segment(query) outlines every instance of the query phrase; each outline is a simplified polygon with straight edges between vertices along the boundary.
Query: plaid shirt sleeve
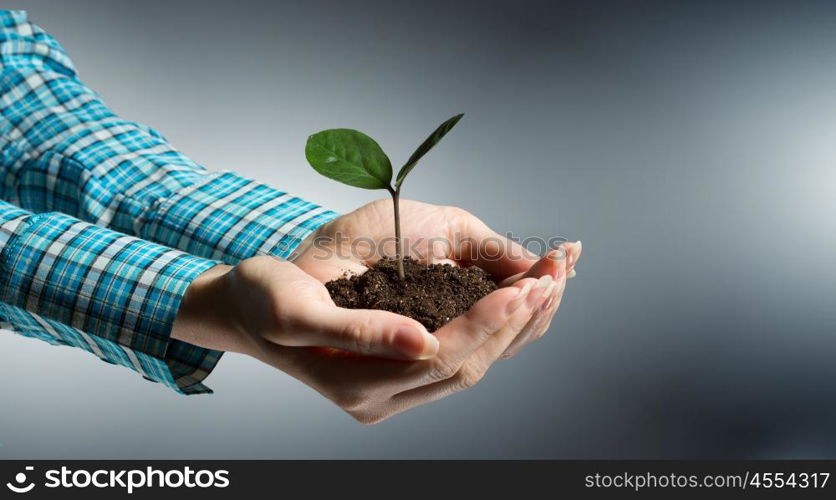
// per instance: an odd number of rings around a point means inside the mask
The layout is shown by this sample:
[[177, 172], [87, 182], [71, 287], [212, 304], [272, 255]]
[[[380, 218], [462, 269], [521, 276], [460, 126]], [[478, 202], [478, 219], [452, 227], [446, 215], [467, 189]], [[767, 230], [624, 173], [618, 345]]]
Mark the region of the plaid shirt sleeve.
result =
[[0, 204], [2, 273], [0, 280], [0, 323], [20, 333], [53, 343], [81, 347], [110, 362], [127, 366], [184, 394], [211, 392], [201, 383], [221, 354], [169, 339], [170, 326], [186, 284], [215, 260], [231, 264], [262, 253], [287, 257], [308, 234], [337, 215], [327, 209], [231, 172], [209, 172], [172, 147], [159, 133], [143, 125], [118, 118], [79, 78], [65, 51], [55, 39], [28, 20], [24, 11], [0, 11], [0, 200]]
[[56, 40], [28, 20], [23, 11], [0, 11], [0, 64], [0, 169], [0, 198], [34, 212], [57, 211], [105, 227], [200, 256], [233, 264], [251, 256], [268, 254], [286, 257], [315, 228], [336, 217], [335, 213], [287, 193], [227, 171], [209, 172], [172, 147], [159, 133], [143, 125], [118, 118], [79, 78], [68, 56]]
[[56, 345], [68, 345], [84, 349], [109, 362], [132, 368], [150, 380], [162, 383], [184, 394], [212, 392], [201, 383], [217, 362], [222, 353], [196, 347], [170, 338], [170, 331], [185, 290], [194, 277], [218, 263], [90, 224], [60, 213], [33, 214], [0, 200], [0, 324], [21, 334], [43, 340]]

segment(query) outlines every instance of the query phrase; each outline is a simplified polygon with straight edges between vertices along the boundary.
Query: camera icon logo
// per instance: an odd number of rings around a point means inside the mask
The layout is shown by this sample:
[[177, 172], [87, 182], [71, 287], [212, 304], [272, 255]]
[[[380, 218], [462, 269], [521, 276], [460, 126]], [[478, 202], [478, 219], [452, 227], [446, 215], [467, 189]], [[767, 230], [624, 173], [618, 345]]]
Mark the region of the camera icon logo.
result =
[[[27, 476], [25, 472], [21, 472], [15, 475], [15, 482], [18, 484], [14, 484], [10, 482], [6, 484], [9, 489], [15, 493], [28, 493], [35, 487], [35, 483], [31, 483], [24, 485], [27, 480]], [[27, 471], [33, 471], [35, 467], [31, 466], [26, 466], [25, 469]]]

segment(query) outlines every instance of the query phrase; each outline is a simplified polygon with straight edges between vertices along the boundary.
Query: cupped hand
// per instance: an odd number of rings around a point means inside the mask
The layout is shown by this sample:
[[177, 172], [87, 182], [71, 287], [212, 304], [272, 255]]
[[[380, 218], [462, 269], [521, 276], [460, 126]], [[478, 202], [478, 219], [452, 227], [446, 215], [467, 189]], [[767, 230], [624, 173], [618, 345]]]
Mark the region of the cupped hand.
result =
[[410, 408], [433, 401], [471, 387], [480, 380], [491, 365], [506, 351], [539, 308], [552, 297], [560, 294], [560, 283], [550, 279], [523, 278], [510, 286], [499, 289], [480, 300], [467, 312], [435, 332], [441, 344], [437, 355], [427, 360], [407, 362], [360, 356], [332, 349], [287, 347], [265, 341], [261, 342], [248, 354], [293, 376], [310, 386], [364, 424], [374, 424]]
[[[504, 286], [509, 286], [526, 277], [537, 278], [549, 276], [559, 285], [561, 292], [537, 310], [502, 357], [509, 358], [519, 352], [521, 348], [545, 334], [561, 301], [566, 279], [575, 275], [574, 269], [581, 253], [581, 242], [563, 244], [539, 257], [514, 241], [495, 232], [475, 216], [460, 208], [427, 204], [408, 200], [401, 200], [400, 205], [402, 235], [406, 254], [423, 262], [447, 263], [453, 265], [477, 265], [488, 272]], [[393, 206], [391, 199], [381, 199], [363, 206], [322, 226], [299, 246], [291, 259], [304, 270], [324, 283], [347, 273], [362, 273], [384, 255], [395, 255]]]
[[316, 346], [333, 348], [364, 355], [406, 360], [425, 359], [435, 355], [439, 347], [439, 341], [415, 320], [389, 312], [377, 310], [353, 310], [337, 307], [331, 299], [324, 285], [292, 263], [270, 256], [246, 259], [234, 267], [219, 265], [202, 274], [190, 284], [177, 315], [172, 334], [174, 338], [207, 348], [247, 353], [267, 344], [294, 347]]
[[[368, 424], [375, 423], [414, 406], [437, 399], [474, 385], [491, 365], [514, 341], [537, 309], [560, 291], [562, 280], [523, 278], [484, 297], [469, 311], [429, 336], [415, 320], [383, 311], [351, 310], [335, 307], [322, 284], [293, 264], [271, 257], [256, 257], [244, 261], [234, 267], [217, 266], [199, 276], [188, 288], [175, 321], [171, 337], [207, 348], [243, 353], [284, 371], [315, 389], [359, 421]], [[421, 332], [403, 346], [398, 339], [402, 329]]]
[[[363, 424], [376, 423], [402, 411], [474, 386], [496, 360], [513, 354], [526, 344], [542, 335], [561, 300], [567, 279], [580, 253], [579, 244], [565, 244], [540, 259], [494, 232], [470, 214], [459, 209], [403, 201], [404, 238], [422, 239], [432, 245], [417, 243], [412, 254], [421, 260], [480, 266], [500, 280], [500, 288], [479, 301], [469, 311], [430, 335], [417, 321], [385, 311], [351, 310], [336, 307], [322, 283], [350, 271], [361, 272], [379, 256], [351, 252], [351, 245], [369, 250], [391, 238], [391, 202], [374, 202], [321, 228], [301, 246], [291, 263], [267, 256], [248, 259], [234, 267], [218, 266], [204, 273], [188, 287], [171, 336], [203, 347], [244, 353], [290, 374], [318, 391]], [[313, 244], [313, 239], [339, 235], [346, 240], [331, 238], [332, 244]]]

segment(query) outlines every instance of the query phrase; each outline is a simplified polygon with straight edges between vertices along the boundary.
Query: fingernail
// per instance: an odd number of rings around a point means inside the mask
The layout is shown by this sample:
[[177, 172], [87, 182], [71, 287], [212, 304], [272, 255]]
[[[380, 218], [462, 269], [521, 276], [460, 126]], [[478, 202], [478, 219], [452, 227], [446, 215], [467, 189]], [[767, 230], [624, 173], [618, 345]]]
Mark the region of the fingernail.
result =
[[553, 283], [553, 279], [551, 275], [544, 275], [537, 280], [536, 288], [547, 288]]
[[573, 251], [571, 254], [567, 263], [567, 266], [571, 268], [576, 263], [578, 255], [579, 255], [582, 249], [582, 242], [579, 240], [573, 244]]
[[394, 345], [396, 349], [405, 355], [410, 358], [421, 360], [431, 358], [438, 352], [440, 345], [438, 339], [426, 331], [422, 331], [414, 327], [401, 327], [396, 333], [394, 340]]
[[429, 333], [424, 333], [424, 350], [418, 358], [419, 360], [428, 359], [434, 357], [438, 352], [440, 348], [440, 343], [438, 339], [433, 335]]
[[529, 295], [528, 300], [529, 306], [533, 308], [543, 302], [550, 292], [550, 288], [554, 281], [551, 275], [545, 275], [538, 279], [532, 291]]
[[567, 279], [571, 279], [575, 277], [577, 273], [576, 272], [573, 268], [567, 275]]
[[548, 253], [547, 257], [555, 261], [561, 261], [566, 257], [566, 253], [564, 247], [560, 247], [553, 250]]
[[527, 281], [524, 286], [520, 289], [516, 297], [509, 303], [508, 310], [508, 314], [515, 312], [525, 301], [531, 290], [534, 284], [530, 281]]

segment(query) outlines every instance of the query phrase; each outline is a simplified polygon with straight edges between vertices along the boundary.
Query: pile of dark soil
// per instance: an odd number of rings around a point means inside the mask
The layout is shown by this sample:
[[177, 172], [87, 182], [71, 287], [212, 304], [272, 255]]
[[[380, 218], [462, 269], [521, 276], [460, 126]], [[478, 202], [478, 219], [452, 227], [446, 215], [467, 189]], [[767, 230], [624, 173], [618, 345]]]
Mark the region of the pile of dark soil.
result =
[[474, 303], [497, 288], [490, 275], [478, 267], [456, 267], [444, 264], [424, 265], [410, 258], [404, 258], [405, 279], [401, 280], [397, 272], [397, 261], [393, 259], [383, 259], [363, 274], [332, 280], [325, 285], [337, 306], [354, 309], [381, 309], [407, 316], [420, 322], [432, 333], [454, 318], [469, 310]]

